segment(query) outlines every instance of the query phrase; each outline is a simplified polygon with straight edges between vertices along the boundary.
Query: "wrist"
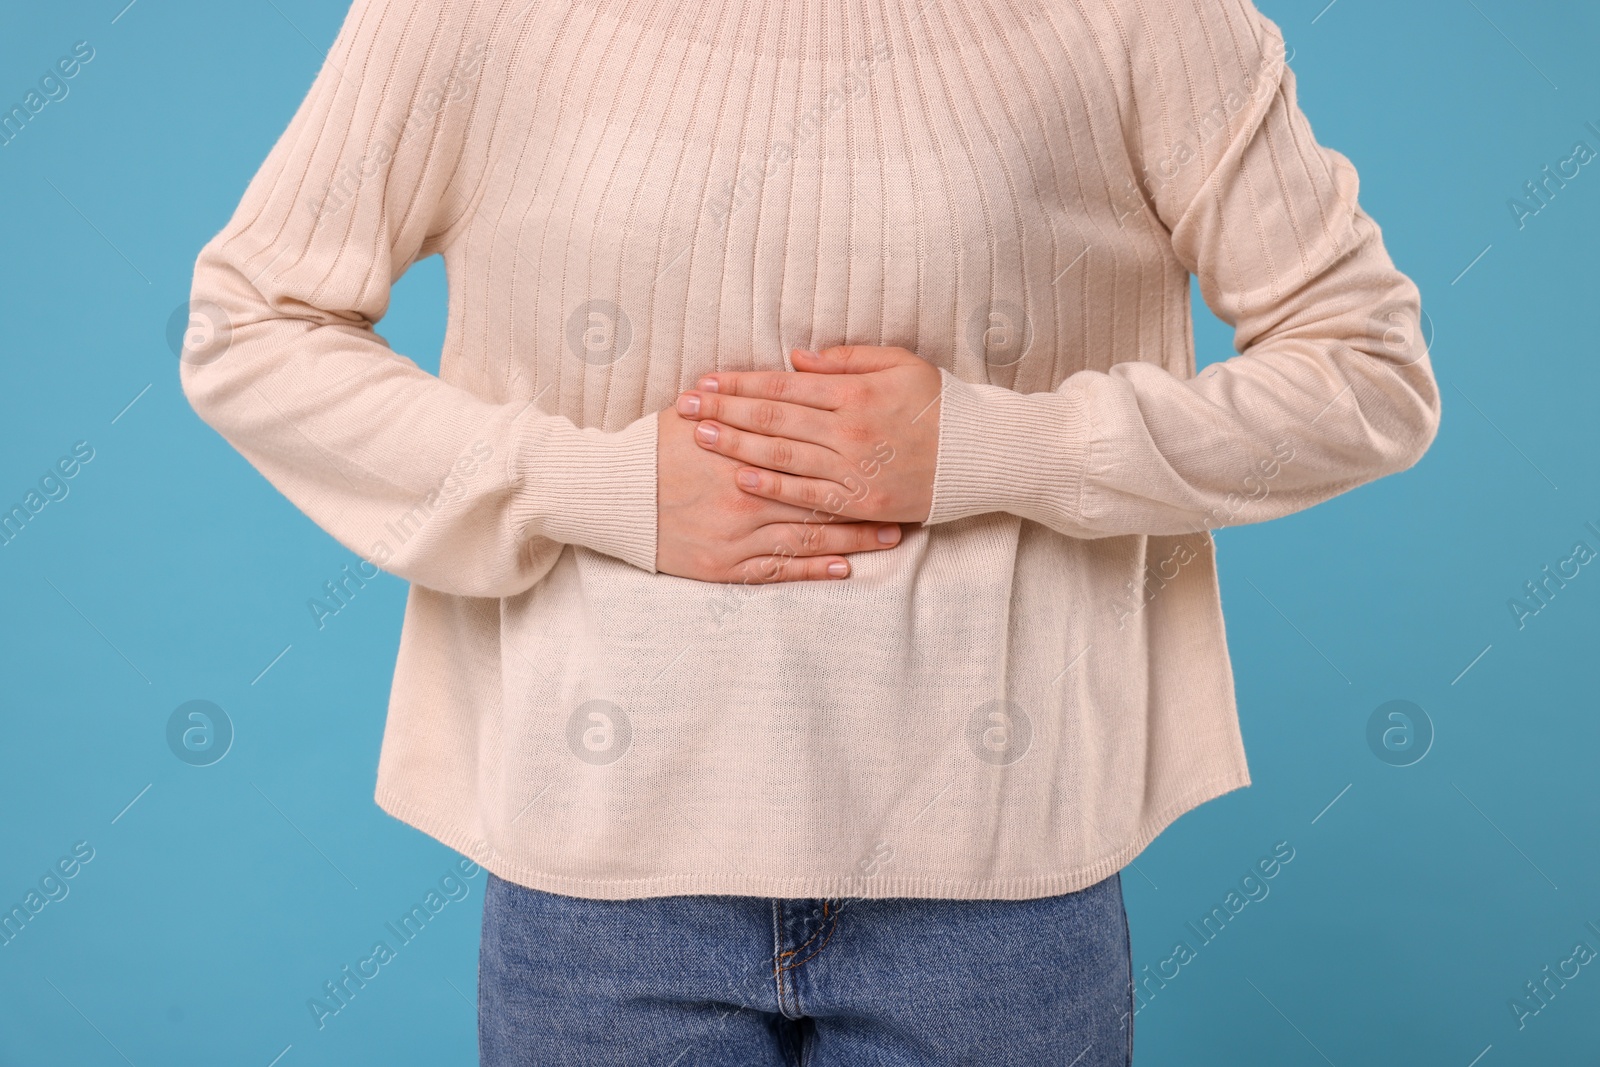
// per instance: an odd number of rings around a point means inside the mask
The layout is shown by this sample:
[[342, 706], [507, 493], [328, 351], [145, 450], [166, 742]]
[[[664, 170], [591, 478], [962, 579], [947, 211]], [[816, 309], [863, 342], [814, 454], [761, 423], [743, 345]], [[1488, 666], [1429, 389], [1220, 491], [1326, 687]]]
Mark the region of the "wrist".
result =
[[530, 407], [520, 424], [509, 465], [513, 491], [511, 511], [519, 541], [537, 536], [590, 548], [653, 573], [655, 569], [657, 529], [657, 413], [652, 412], [616, 432], [577, 427], [565, 418], [555, 418]]
[[927, 525], [996, 512], [1007, 512], [1059, 529], [1076, 524], [1089, 446], [1089, 420], [1083, 396], [1075, 391], [1023, 394], [995, 385], [966, 382], [941, 368], [942, 386], [932, 504]]

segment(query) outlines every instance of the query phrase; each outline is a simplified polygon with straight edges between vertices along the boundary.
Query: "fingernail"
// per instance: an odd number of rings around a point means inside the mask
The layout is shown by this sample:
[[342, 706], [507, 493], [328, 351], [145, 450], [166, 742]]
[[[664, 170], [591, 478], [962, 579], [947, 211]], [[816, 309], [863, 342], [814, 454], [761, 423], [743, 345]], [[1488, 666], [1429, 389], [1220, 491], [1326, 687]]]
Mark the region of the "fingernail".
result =
[[897, 525], [881, 526], [877, 531], [877, 540], [883, 544], [895, 544], [900, 538], [901, 531]]
[[677, 400], [676, 407], [679, 412], [686, 415], [695, 415], [699, 413], [701, 404], [700, 398], [691, 394], [682, 394]]
[[737, 480], [740, 485], [753, 488], [759, 486], [759, 475], [753, 471], [740, 471], [737, 475]]
[[840, 561], [836, 561], [829, 564], [826, 569], [829, 574], [835, 577], [845, 577], [848, 573], [849, 569], [847, 563]]
[[714, 444], [718, 438], [718, 429], [715, 424], [706, 422], [698, 424], [695, 431], [696, 435], [705, 442]]
[[711, 392], [718, 392], [718, 382], [713, 378], [703, 378], [697, 384], [697, 388], [702, 391]]

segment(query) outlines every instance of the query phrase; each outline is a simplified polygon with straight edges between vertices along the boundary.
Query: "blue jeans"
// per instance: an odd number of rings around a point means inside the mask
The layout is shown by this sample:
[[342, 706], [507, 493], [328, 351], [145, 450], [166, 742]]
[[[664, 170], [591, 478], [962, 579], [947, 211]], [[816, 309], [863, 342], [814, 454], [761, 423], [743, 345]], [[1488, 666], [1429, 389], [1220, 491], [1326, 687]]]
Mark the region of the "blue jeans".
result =
[[490, 874], [486, 885], [479, 970], [479, 1046], [483, 1067], [611, 1065], [637, 1067], [1000, 1067], [1124, 1067], [1131, 1063], [1133, 996], [1128, 931], [1119, 874], [1075, 893], [1029, 900], [789, 899], [712, 895], [594, 901], [521, 887]]

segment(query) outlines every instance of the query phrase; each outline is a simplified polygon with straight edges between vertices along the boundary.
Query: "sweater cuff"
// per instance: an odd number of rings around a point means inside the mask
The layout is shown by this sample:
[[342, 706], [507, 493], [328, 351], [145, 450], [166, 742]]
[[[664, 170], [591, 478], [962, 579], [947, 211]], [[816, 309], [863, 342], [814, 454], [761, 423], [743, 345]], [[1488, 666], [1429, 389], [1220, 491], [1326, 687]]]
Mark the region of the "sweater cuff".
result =
[[587, 547], [655, 574], [657, 523], [657, 413], [651, 412], [616, 433], [577, 427], [568, 420], [533, 410], [517, 432], [517, 442], [509, 461], [513, 493], [510, 510], [519, 543], [535, 537]]
[[1022, 394], [1000, 386], [965, 382], [941, 367], [942, 387], [933, 500], [927, 525], [996, 512], [1007, 512], [1059, 529], [1077, 525], [1091, 430], [1082, 394], [1074, 391]]

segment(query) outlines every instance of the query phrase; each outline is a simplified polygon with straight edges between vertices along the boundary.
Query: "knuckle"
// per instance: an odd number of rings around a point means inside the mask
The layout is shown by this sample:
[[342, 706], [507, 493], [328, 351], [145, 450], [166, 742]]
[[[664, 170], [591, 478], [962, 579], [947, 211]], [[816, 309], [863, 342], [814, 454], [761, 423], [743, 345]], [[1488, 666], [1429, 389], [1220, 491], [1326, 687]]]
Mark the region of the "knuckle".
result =
[[795, 459], [795, 448], [792, 442], [782, 439], [775, 441], [771, 447], [771, 460], [775, 466], [787, 468], [792, 466]]
[[[714, 502], [710, 502], [711, 507], [725, 507], [739, 518], [746, 518], [761, 509], [765, 501], [747, 493], [718, 494]], [[739, 537], [750, 531], [750, 522], [740, 523], [707, 523], [707, 533], [724, 541], [738, 541]]]
[[865, 527], [859, 522], [840, 519], [834, 515], [834, 542], [840, 546], [841, 550], [856, 550], [867, 540], [864, 536]]
[[819, 548], [818, 555], [829, 554], [840, 554], [856, 551], [858, 546], [854, 531], [844, 528], [833, 527], [828, 529], [822, 540], [824, 545]]
[[773, 403], [764, 402], [756, 404], [752, 412], [752, 420], [758, 429], [765, 431], [772, 431], [781, 427], [783, 420], [781, 409], [778, 405]]
[[767, 526], [760, 533], [759, 549], [762, 553], [778, 558], [792, 556], [797, 552], [798, 543], [791, 531], [781, 526]]
[[742, 575], [742, 580], [747, 584], [768, 584], [774, 580], [774, 569], [771, 564], [770, 558], [765, 556], [757, 556], [743, 561], [738, 568]]
[[849, 421], [839, 424], [838, 433], [843, 440], [856, 445], [867, 445], [873, 436], [873, 431], [865, 425], [854, 421]]

